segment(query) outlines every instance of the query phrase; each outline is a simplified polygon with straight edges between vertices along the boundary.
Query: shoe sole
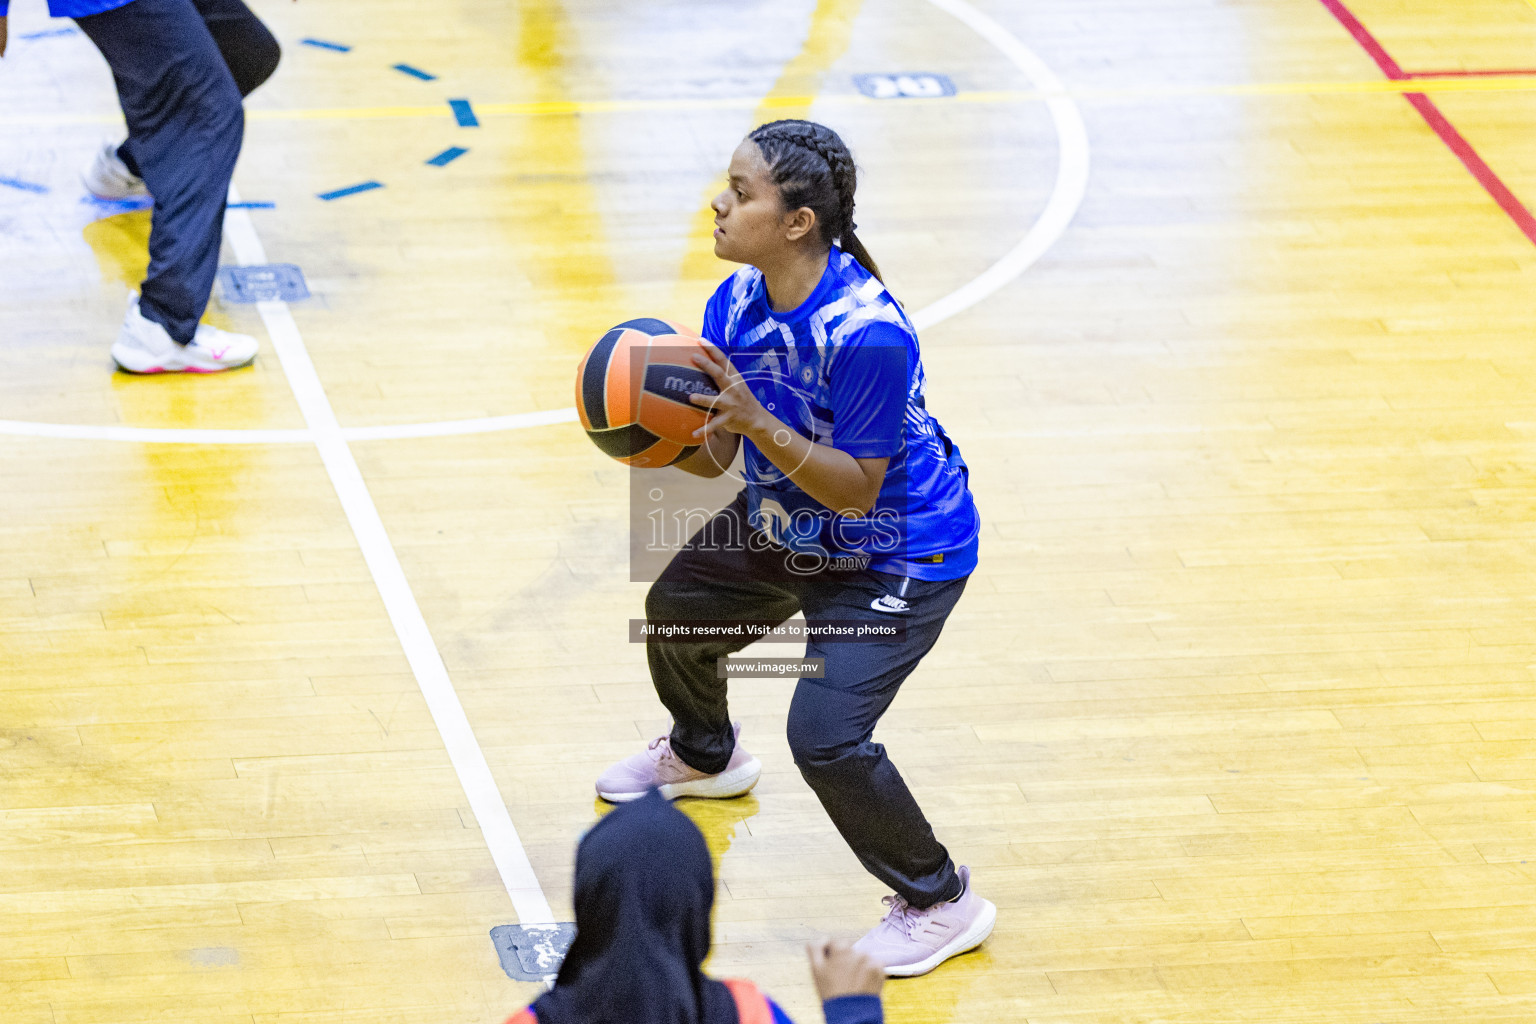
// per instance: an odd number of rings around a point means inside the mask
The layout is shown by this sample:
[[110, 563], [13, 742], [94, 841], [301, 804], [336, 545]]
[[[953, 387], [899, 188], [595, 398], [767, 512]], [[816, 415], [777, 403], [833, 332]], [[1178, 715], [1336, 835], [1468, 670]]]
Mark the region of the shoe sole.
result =
[[87, 186], [87, 192], [94, 198], [103, 202], [126, 202], [131, 200], [151, 198], [147, 191], [130, 192], [122, 194], [105, 194]]
[[[689, 782], [664, 784], [657, 788], [663, 797], [670, 800], [686, 797], [713, 799], [727, 799], [744, 795], [752, 789], [759, 780], [762, 768], [761, 762], [755, 756], [733, 770]], [[625, 803], [641, 798], [647, 791], [606, 792], [600, 789], [597, 796], [611, 803]]]
[[995, 925], [996, 907], [990, 901], [981, 900], [984, 906], [982, 912], [967, 930], [924, 960], [911, 964], [885, 967], [885, 974], [889, 977], [913, 977], [925, 974], [933, 970], [946, 960], [976, 948], [990, 935]]
[[136, 354], [131, 350], [121, 350], [115, 343], [111, 351], [111, 355], [116, 365], [123, 371], [139, 375], [149, 375], [165, 373], [216, 373], [239, 368], [248, 365], [254, 361], [255, 355], [243, 362], [210, 367], [170, 363], [150, 357], [146, 359], [136, 358]]
[[105, 202], [124, 202], [132, 200], [153, 198], [145, 187], [124, 191], [113, 190], [99, 191], [92, 182], [82, 177], [82, 182], [88, 194], [98, 200]]

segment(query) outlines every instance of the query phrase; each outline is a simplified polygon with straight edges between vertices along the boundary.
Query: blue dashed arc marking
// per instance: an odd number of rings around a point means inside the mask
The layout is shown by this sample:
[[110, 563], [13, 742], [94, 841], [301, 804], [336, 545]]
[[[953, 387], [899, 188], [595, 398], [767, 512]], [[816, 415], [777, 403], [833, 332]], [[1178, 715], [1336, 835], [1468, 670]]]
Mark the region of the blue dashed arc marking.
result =
[[368, 181], [359, 184], [323, 193], [318, 194], [318, 198], [328, 201], [360, 193], [383, 188], [383, 184], [377, 181]]
[[468, 153], [468, 148], [454, 146], [447, 149], [426, 161], [428, 165], [442, 167]]
[[8, 177], [0, 177], [0, 185], [23, 191], [39, 194], [45, 194], [50, 191], [45, 185]]
[[[480, 123], [469, 100], [464, 98], [448, 99], [448, 105], [459, 127], [479, 127]], [[369, 181], [352, 186], [318, 194], [318, 198], [329, 201], [384, 187], [381, 182]], [[468, 148], [453, 146], [428, 159], [426, 165], [443, 167], [468, 153]], [[392, 65], [392, 69], [421, 81], [436, 81], [438, 76], [409, 64], [403, 62]], [[310, 46], [342, 53], [350, 52], [350, 45], [306, 37], [302, 42]], [[239, 204], [248, 208], [271, 208], [272, 204]]]
[[[480, 123], [468, 98], [448, 99], [449, 107], [459, 127], [479, 127]], [[319, 199], [328, 201], [383, 188], [383, 182], [372, 180], [317, 194]], [[36, 194], [47, 194], [50, 190], [47, 186], [17, 178], [0, 176], [0, 186]], [[425, 161], [430, 166], [443, 167], [467, 154], [469, 149], [454, 145]], [[347, 44], [314, 38], [302, 38], [301, 43], [310, 47], [338, 53], [349, 53], [353, 48]], [[408, 64], [396, 63], [392, 69], [422, 81], [435, 81], [437, 76]], [[17, 38], [29, 40], [76, 34], [76, 29], [67, 28], [23, 34]], [[230, 209], [274, 209], [276, 203], [255, 201], [229, 204]], [[113, 203], [104, 201], [98, 205], [137, 209], [148, 202]]]

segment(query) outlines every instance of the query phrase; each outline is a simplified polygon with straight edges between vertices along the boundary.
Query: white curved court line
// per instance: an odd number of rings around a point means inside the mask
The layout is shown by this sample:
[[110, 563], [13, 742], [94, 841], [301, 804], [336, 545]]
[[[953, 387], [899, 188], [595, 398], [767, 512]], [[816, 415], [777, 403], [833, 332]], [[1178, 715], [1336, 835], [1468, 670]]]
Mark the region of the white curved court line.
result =
[[343, 435], [349, 440], [362, 441], [433, 437], [486, 433], [576, 421], [577, 415], [575, 407], [564, 409], [472, 419], [421, 424], [404, 424], [342, 429]]
[[[1090, 166], [1089, 141], [1080, 110], [1055, 73], [1005, 27], [964, 0], [927, 0], [931, 5], [965, 24], [1003, 55], [1045, 98], [1059, 140], [1058, 176], [1044, 211], [1017, 245], [980, 275], [912, 315], [913, 324], [920, 330], [932, 327], [979, 303], [1021, 275], [1063, 235], [1085, 198]], [[213, 430], [72, 425], [0, 420], [0, 434], [52, 438], [186, 444], [257, 444], [316, 443], [315, 435], [310, 430]], [[350, 428], [341, 428], [341, 437], [348, 441], [394, 440], [489, 433], [576, 421], [575, 408], [452, 421]]]
[[[143, 428], [120, 426], [97, 426], [0, 420], [0, 434], [56, 439], [121, 441], [125, 442], [209, 445], [263, 445], [315, 443], [317, 435], [309, 429], [243, 429]], [[504, 431], [575, 421], [577, 416], [574, 408], [434, 423], [341, 428], [341, 437], [349, 442], [449, 436]]]
[[0, 420], [0, 434], [59, 439], [212, 445], [313, 443], [313, 434], [307, 430], [165, 428], [142, 428], [122, 426], [99, 426], [4, 420]]
[[933, 6], [964, 23], [1006, 57], [1047, 98], [1047, 105], [1057, 131], [1059, 155], [1057, 179], [1044, 211], [1021, 241], [990, 268], [957, 290], [914, 313], [913, 324], [920, 330], [937, 324], [973, 306], [1018, 277], [1062, 236], [1085, 198], [1090, 168], [1090, 153], [1086, 127], [1076, 103], [1066, 94], [1065, 87], [1049, 67], [1003, 26], [963, 0], [927, 0]]

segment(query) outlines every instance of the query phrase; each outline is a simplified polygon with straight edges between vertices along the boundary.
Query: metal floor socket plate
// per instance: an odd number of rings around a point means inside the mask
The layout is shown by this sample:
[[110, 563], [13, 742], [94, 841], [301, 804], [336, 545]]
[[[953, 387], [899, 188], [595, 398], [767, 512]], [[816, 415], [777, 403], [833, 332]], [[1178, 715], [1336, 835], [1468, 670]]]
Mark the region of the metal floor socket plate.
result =
[[275, 300], [291, 302], [308, 298], [310, 294], [300, 268], [290, 263], [220, 268], [218, 276], [224, 300], [235, 303], [252, 303]]
[[539, 981], [556, 974], [576, 934], [575, 923], [564, 922], [550, 925], [507, 925], [494, 927], [490, 932], [504, 970], [510, 978], [521, 981]]

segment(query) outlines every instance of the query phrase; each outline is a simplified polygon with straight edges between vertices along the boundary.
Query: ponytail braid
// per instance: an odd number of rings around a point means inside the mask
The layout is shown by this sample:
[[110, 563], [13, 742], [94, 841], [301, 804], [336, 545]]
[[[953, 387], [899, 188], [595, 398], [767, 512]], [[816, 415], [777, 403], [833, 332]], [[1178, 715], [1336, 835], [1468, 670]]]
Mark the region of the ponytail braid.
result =
[[822, 241], [829, 246], [837, 243], [877, 279], [882, 279], [878, 266], [855, 234], [854, 212], [857, 174], [851, 153], [837, 133], [821, 124], [802, 120], [781, 120], [762, 125], [747, 136], [757, 144], [780, 191], [784, 206], [790, 210], [806, 207], [815, 213]]

